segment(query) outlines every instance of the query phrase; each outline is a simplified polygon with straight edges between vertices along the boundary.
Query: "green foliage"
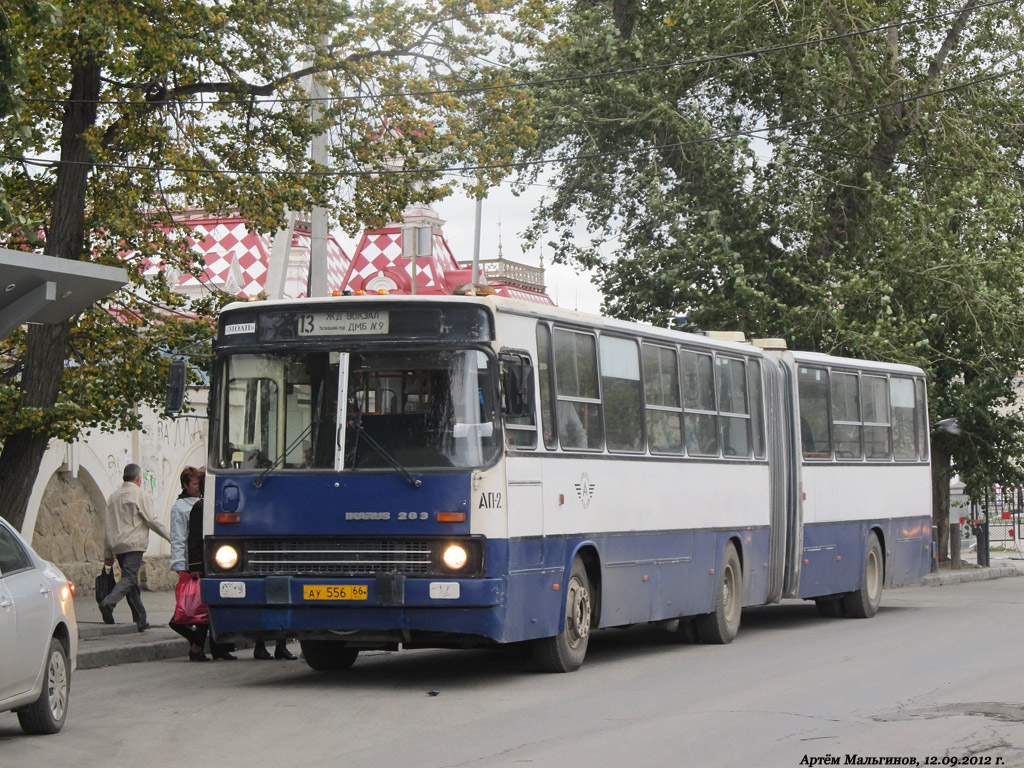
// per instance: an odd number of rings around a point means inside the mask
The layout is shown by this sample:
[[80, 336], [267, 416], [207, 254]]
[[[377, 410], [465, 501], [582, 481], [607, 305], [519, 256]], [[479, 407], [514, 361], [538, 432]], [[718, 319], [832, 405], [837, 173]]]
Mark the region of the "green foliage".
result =
[[609, 314], [662, 324], [679, 314], [703, 328], [742, 330], [752, 337], [785, 336], [791, 347], [919, 364], [929, 372], [933, 415], [958, 416], [966, 429], [959, 439], [936, 434], [971, 487], [1020, 476], [1014, 461], [1024, 448], [1014, 382], [1024, 367], [1024, 255], [1019, 204], [1024, 173], [1022, 50], [1024, 15], [1016, 2], [971, 9], [947, 0], [820, 2], [628, 0], [604, 3], [563, 2], [540, 62], [542, 78], [630, 70], [625, 74], [577, 79], [536, 91], [541, 120], [536, 147], [524, 156], [558, 158], [556, 185], [537, 211], [533, 238], [555, 229], [557, 258], [596, 269]]
[[[203, 266], [187, 244], [188, 226], [173, 219], [176, 211], [240, 212], [265, 234], [284, 223], [285, 211], [327, 207], [335, 224], [350, 232], [397, 217], [408, 203], [442, 197], [455, 183], [428, 169], [453, 164], [497, 164], [532, 141], [529, 94], [517, 89], [452, 91], [507, 83], [512, 47], [532, 44], [546, 14], [542, 3], [507, 0], [295, 0], [212, 3], [200, 0], [69, 2], [27, 0], [0, 5], [0, 75], [17, 108], [0, 114], [0, 198], [14, 214], [2, 219], [1, 245], [126, 267], [132, 284], [101, 308], [92, 308], [72, 323], [59, 398], [53, 405], [28, 408], [20, 401], [40, 372], [25, 368], [27, 336], [19, 331], [6, 340], [0, 387], [0, 441], [19, 431], [71, 439], [82, 430], [138, 428], [138, 404], [162, 404], [168, 355], [209, 353], [212, 315], [229, 297], [213, 293], [192, 302], [171, 291], [163, 274], [144, 274], [144, 258], [199, 276]], [[316, 164], [308, 157], [310, 140], [327, 133], [327, 164]], [[460, 182], [473, 190], [498, 180], [501, 171], [483, 171]], [[40, 34], [40, 9], [52, 9], [50, 30]], [[311, 79], [316, 82], [325, 100], [310, 102]], [[73, 175], [87, 171], [84, 187], [75, 190]], [[411, 173], [380, 175], [397, 166]]]

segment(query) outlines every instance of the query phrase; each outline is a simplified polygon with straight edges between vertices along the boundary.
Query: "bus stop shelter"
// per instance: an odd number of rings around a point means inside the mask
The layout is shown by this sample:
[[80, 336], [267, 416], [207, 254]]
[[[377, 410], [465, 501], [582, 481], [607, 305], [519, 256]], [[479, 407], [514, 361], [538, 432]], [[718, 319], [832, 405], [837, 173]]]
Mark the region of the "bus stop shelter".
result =
[[7, 249], [0, 249], [0, 339], [6, 338], [21, 325], [27, 323], [56, 324], [78, 313], [128, 283], [127, 271], [120, 268]]

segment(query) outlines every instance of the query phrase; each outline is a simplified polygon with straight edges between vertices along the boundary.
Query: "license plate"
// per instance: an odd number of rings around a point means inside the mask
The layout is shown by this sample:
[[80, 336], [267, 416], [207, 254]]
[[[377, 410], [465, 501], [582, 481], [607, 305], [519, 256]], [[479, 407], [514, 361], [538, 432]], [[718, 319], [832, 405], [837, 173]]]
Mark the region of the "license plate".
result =
[[246, 586], [245, 582], [237, 582], [228, 581], [219, 583], [219, 596], [222, 598], [236, 599], [246, 597]]
[[303, 585], [303, 596], [305, 600], [368, 600], [368, 589], [366, 585]]

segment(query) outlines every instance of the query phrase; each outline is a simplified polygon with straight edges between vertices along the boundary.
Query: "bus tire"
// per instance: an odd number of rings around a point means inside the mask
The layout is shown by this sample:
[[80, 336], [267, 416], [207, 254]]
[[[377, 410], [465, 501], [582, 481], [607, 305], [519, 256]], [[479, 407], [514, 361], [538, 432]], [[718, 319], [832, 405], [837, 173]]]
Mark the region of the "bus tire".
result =
[[554, 637], [542, 638], [533, 641], [533, 655], [541, 669], [548, 672], [571, 672], [577, 670], [583, 663], [588, 646], [593, 610], [590, 582], [582, 561], [577, 557], [573, 563], [566, 591], [566, 611], [565, 621], [562, 631]]
[[697, 629], [703, 643], [728, 644], [736, 637], [740, 626], [742, 599], [742, 573], [740, 561], [734, 544], [730, 541], [726, 547], [719, 576], [715, 609], [712, 613], [696, 616]]
[[699, 637], [694, 617], [681, 617], [673, 622], [668, 631], [668, 637], [671, 642], [681, 644], [695, 644], [699, 641]]
[[816, 598], [815, 602], [817, 610], [820, 616], [827, 618], [845, 618], [847, 614], [843, 596], [839, 597], [825, 598]]
[[854, 618], [869, 618], [875, 615], [881, 602], [882, 592], [884, 581], [884, 561], [882, 548], [876, 533], [872, 530], [869, 534], [865, 551], [860, 588], [844, 595], [843, 602], [848, 616]]
[[300, 640], [302, 655], [308, 665], [313, 669], [319, 671], [336, 671], [348, 669], [352, 666], [358, 655], [358, 649], [346, 646], [342, 641], [320, 640]]

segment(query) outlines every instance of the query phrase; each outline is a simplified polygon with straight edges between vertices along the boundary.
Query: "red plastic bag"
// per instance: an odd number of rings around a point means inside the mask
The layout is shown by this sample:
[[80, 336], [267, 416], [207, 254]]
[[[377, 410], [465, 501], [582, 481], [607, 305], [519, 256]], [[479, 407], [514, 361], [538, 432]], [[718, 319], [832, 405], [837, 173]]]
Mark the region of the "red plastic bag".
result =
[[200, 584], [199, 579], [193, 579], [188, 571], [181, 571], [179, 575], [179, 581], [175, 588], [176, 606], [172, 621], [179, 624], [208, 624], [208, 610], [206, 605], [202, 603], [200, 593]]

